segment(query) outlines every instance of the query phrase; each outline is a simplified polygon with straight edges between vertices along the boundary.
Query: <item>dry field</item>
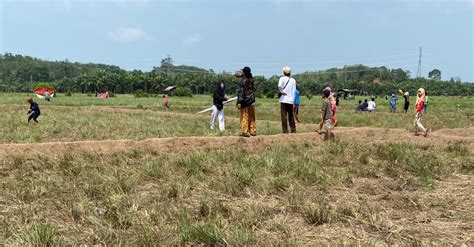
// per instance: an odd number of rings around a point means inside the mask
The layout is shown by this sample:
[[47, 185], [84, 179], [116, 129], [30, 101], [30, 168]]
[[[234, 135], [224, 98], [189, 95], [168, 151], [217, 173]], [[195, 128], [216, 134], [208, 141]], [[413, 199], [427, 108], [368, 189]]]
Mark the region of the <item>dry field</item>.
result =
[[380, 100], [378, 112], [370, 114], [356, 113], [352, 110], [353, 101], [343, 102], [339, 114], [340, 126], [335, 129], [336, 142], [325, 142], [313, 131], [317, 125], [319, 99], [303, 100], [302, 123], [298, 125], [298, 134], [286, 135], [280, 134], [277, 104], [271, 99], [260, 100], [257, 109], [258, 137], [238, 138], [238, 121], [236, 109], [226, 108], [226, 132], [208, 131], [208, 117], [193, 114], [209, 104], [209, 97], [172, 99], [172, 110], [165, 111], [159, 107], [159, 99], [137, 99], [127, 96], [120, 96], [109, 101], [101, 101], [84, 96], [60, 97], [48, 105], [40, 101], [43, 112], [39, 124], [25, 124], [27, 106], [21, 104], [25, 94], [3, 95], [0, 105], [2, 111], [0, 139], [0, 242], [6, 245], [38, 245], [42, 246], [79, 244], [124, 245], [264, 245], [276, 244], [291, 245], [329, 244], [334, 245], [474, 245], [474, 156], [474, 128], [472, 124], [474, 100], [433, 97], [430, 111], [423, 122], [434, 130], [427, 138], [413, 136], [410, 130], [413, 114], [387, 113], [386, 102]]

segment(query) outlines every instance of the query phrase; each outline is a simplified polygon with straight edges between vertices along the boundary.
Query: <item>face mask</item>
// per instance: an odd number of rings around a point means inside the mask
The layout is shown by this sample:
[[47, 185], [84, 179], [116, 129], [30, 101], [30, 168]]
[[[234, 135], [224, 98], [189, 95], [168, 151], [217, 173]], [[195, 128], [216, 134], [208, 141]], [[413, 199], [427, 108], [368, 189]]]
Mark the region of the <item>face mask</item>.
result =
[[220, 84], [221, 88], [224, 88], [224, 84], [222, 83]]

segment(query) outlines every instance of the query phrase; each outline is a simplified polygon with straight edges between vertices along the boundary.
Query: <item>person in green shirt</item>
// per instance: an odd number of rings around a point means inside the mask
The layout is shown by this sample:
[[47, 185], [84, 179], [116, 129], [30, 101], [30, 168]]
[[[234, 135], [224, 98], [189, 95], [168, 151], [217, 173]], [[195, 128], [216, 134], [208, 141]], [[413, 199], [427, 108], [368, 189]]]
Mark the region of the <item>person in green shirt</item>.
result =
[[426, 114], [427, 113], [428, 101], [428, 97], [425, 92], [425, 101], [423, 107], [423, 114]]
[[331, 140], [335, 137], [332, 133], [333, 123], [331, 118], [332, 118], [331, 102], [329, 98], [331, 94], [331, 91], [325, 89], [323, 98], [324, 98], [321, 110], [321, 119], [323, 123], [323, 125], [325, 129], [325, 135], [324, 140]]

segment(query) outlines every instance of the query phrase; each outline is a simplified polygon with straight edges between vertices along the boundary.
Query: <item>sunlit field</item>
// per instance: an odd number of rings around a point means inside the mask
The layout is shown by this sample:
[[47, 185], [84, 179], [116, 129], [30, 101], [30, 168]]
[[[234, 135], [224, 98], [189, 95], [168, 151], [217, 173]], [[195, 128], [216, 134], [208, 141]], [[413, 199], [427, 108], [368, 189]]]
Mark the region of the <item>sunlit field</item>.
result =
[[[302, 97], [297, 135], [281, 135], [280, 113], [277, 99], [257, 99], [256, 109], [258, 137], [239, 138], [239, 114], [233, 103], [225, 107], [226, 128], [224, 132], [209, 129], [209, 113], [195, 114], [211, 106], [211, 96], [170, 97], [170, 110], [161, 107], [161, 97], [137, 98], [131, 95], [118, 95], [103, 101], [92, 96], [76, 94], [68, 97], [61, 93], [50, 102], [37, 99], [42, 111], [38, 124], [26, 122], [28, 107], [26, 100], [31, 94], [0, 94], [0, 182], [2, 189], [0, 196], [0, 242], [8, 245], [54, 246], [59, 245], [103, 245], [148, 246], [163, 245], [343, 245], [368, 246], [391, 245], [473, 245], [474, 200], [470, 196], [474, 191], [472, 122], [474, 114], [474, 99], [467, 97], [431, 97], [427, 114], [421, 122], [432, 129], [434, 135], [426, 137], [413, 137], [412, 126], [415, 97], [410, 98], [411, 107], [407, 114], [402, 113], [403, 99], [399, 100], [396, 114], [389, 113], [388, 101], [381, 97], [377, 97], [377, 110], [371, 113], [355, 111], [355, 105], [361, 97], [351, 100], [341, 100], [337, 115], [336, 142], [325, 142], [314, 131], [320, 119], [320, 97]], [[114, 143], [122, 143], [119, 149], [107, 148]], [[80, 149], [93, 144], [101, 149]], [[289, 143], [291, 136], [299, 137]], [[165, 146], [152, 146], [158, 142]]]
[[[40, 124], [26, 123], [28, 107], [26, 100], [29, 94], [0, 94], [0, 105], [2, 112], [0, 142], [7, 143], [62, 141], [124, 139], [139, 140], [156, 137], [196, 136], [239, 135], [239, 113], [233, 102], [225, 107], [226, 125], [226, 131], [222, 132], [209, 130], [209, 112], [201, 114], [196, 113], [211, 106], [212, 100], [211, 96], [177, 97], [171, 97], [170, 104], [170, 109], [164, 109], [161, 105], [161, 97], [143, 98], [136, 98], [131, 95], [119, 95], [105, 100], [85, 95], [75, 95], [68, 97], [61, 94], [50, 102], [36, 99], [42, 110], [42, 114], [39, 119]], [[397, 113], [389, 113], [388, 101], [380, 97], [376, 101], [378, 105], [376, 112], [355, 112], [355, 106], [360, 98], [362, 101], [365, 97], [356, 97], [356, 100], [341, 100], [339, 110], [336, 115], [338, 120], [338, 126], [343, 127], [403, 128], [409, 131], [412, 127], [415, 98], [411, 96], [411, 106], [407, 114], [402, 113], [403, 99], [399, 99]], [[472, 127], [474, 115], [474, 98], [442, 97], [431, 97], [427, 115], [423, 119], [423, 123], [434, 131], [439, 129]], [[256, 112], [258, 135], [276, 134], [281, 132], [279, 103], [277, 99], [262, 99], [257, 99]], [[315, 130], [315, 124], [319, 124], [321, 99], [317, 97], [307, 98], [302, 96], [299, 117], [302, 123], [297, 126], [297, 132], [310, 132]]]

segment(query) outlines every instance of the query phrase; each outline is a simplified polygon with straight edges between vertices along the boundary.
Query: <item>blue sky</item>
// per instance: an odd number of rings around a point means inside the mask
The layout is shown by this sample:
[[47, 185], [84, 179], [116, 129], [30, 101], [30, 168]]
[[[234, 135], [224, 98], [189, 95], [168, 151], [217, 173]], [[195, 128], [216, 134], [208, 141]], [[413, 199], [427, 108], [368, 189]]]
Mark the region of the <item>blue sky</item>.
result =
[[473, 0], [431, 1], [418, 0], [408, 1], [343, 1], [308, 1], [270, 0], [266, 1], [208, 0], [195, 1], [129, 0], [0, 0], [0, 51], [37, 57], [45, 59], [114, 64], [126, 69], [152, 70], [168, 53], [177, 64], [188, 64], [218, 71], [235, 71], [248, 64], [258, 76], [280, 74], [282, 66], [291, 65], [296, 73], [344, 66], [346, 64], [362, 64], [411, 70], [412, 76], [416, 76], [419, 47], [423, 46], [422, 73], [425, 77], [432, 68], [441, 69], [443, 79], [459, 76], [464, 81], [474, 82], [473, 13]]

